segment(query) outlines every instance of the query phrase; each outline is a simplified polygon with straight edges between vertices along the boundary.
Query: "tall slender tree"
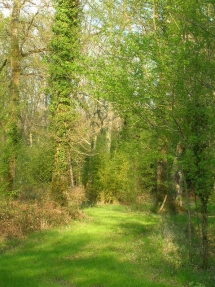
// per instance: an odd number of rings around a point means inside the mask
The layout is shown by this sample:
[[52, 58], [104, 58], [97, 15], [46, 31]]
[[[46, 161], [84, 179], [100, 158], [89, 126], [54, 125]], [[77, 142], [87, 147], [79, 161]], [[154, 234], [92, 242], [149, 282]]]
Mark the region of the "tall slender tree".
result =
[[[15, 0], [13, 1], [3, 1], [0, 9], [7, 8], [8, 14], [2, 17], [1, 49], [2, 47], [1, 56], [2, 63], [1, 70], [1, 75], [4, 80], [4, 92], [1, 97], [2, 105], [1, 104], [2, 146], [3, 152], [1, 156], [1, 179], [5, 190], [17, 190], [21, 188], [22, 180], [27, 178], [26, 174], [21, 170], [20, 165], [22, 161], [22, 156], [20, 150], [36, 141], [35, 136], [36, 132], [31, 135], [37, 125], [37, 134], [39, 134], [39, 126], [46, 124], [44, 120], [46, 116], [45, 96], [41, 88], [45, 86], [45, 76], [43, 59], [47, 49], [47, 44], [49, 37], [45, 39], [44, 35], [50, 35], [50, 23], [47, 19], [51, 13], [46, 11], [48, 17], [44, 16], [44, 12], [49, 5], [47, 1], [41, 3]], [[46, 33], [42, 28], [43, 24], [47, 29]], [[38, 113], [43, 114], [38, 119]]]
[[77, 86], [78, 82], [77, 75], [77, 58], [79, 57], [80, 45], [79, 39], [80, 27], [80, 5], [79, 0], [57, 0], [55, 3], [56, 14], [55, 12], [55, 21], [53, 27], [53, 38], [51, 42], [50, 73], [51, 110], [52, 112], [52, 122], [55, 146], [55, 161], [52, 179], [52, 193], [54, 197], [60, 204], [65, 205], [66, 203], [66, 194], [69, 188], [73, 186], [74, 184], [73, 166], [71, 154], [71, 137], [76, 119], [75, 103], [74, 98], [77, 92]]
[[14, 189], [16, 173], [16, 165], [17, 151], [20, 140], [20, 136], [19, 113], [19, 105], [20, 83], [20, 77], [21, 73], [20, 60], [21, 53], [20, 52], [19, 32], [20, 30], [20, 18], [21, 0], [14, 0], [13, 5], [11, 19], [11, 25], [10, 29], [11, 33], [10, 61], [11, 74], [10, 89], [10, 116], [8, 130], [8, 145], [10, 150], [9, 155], [8, 186], [9, 191]]

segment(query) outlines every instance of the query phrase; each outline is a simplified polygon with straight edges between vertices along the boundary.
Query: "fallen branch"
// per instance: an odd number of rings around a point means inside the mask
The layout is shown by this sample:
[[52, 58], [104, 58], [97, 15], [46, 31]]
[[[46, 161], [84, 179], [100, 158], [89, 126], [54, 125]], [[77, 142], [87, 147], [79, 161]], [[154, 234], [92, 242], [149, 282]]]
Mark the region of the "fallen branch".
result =
[[162, 211], [166, 202], [167, 198], [167, 193], [164, 198], [163, 202], [159, 210], [158, 209], [158, 213]]

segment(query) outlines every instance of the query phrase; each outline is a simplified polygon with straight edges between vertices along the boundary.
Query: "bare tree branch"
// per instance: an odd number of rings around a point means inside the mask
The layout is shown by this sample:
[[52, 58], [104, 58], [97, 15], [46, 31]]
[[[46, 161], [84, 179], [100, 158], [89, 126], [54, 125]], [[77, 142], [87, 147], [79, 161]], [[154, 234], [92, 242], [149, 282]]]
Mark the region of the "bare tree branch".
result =
[[23, 53], [25, 52], [21, 52], [22, 57], [26, 57], [30, 55], [43, 52], [47, 52], [51, 50], [47, 48], [41, 48], [39, 49], [31, 50], [27, 52]]
[[0, 73], [6, 65], [8, 61], [8, 59], [5, 59], [1, 67], [0, 68]]

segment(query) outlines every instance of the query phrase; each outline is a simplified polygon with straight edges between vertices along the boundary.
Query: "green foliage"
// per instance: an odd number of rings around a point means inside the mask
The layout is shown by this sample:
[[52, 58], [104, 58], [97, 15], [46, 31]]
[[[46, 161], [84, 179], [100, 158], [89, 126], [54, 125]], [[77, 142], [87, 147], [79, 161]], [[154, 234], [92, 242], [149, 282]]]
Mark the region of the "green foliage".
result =
[[88, 199], [91, 204], [95, 204], [99, 199], [99, 195], [102, 193], [103, 189], [103, 184], [99, 174], [101, 169], [102, 171], [104, 167], [106, 162], [107, 156], [106, 156], [102, 154], [97, 154], [97, 155], [87, 158], [85, 162], [83, 174], [83, 182], [85, 186]]
[[[129, 1], [125, 3], [117, 2], [111, 2], [107, 5], [101, 3], [96, 16], [98, 20], [96, 39], [104, 45], [98, 56], [94, 54], [90, 58], [92, 75], [89, 76], [97, 96], [103, 97], [112, 104], [126, 123], [127, 117], [133, 118], [132, 124], [136, 123], [136, 136], [140, 135], [139, 131], [143, 128], [150, 132], [151, 140], [143, 148], [142, 154], [148, 150], [153, 160], [148, 157], [148, 167], [157, 157], [159, 160], [159, 149], [167, 161], [167, 166], [161, 186], [171, 187], [171, 172], [174, 158], [177, 157], [183, 171], [189, 192], [194, 192], [201, 206], [202, 226], [202, 249], [207, 250], [207, 205], [213, 189], [215, 162], [214, 152], [215, 134], [214, 84], [215, 78], [215, 63], [213, 55], [214, 47], [214, 7], [210, 1], [196, 1], [190, 0], [185, 3], [178, 1], [152, 1], [147, 2]], [[106, 189], [104, 182], [107, 181], [112, 190], [124, 190], [125, 185], [130, 190], [130, 183], [133, 178], [131, 171], [131, 157], [134, 157], [134, 162], [137, 167], [137, 173], [141, 174], [143, 165], [135, 162], [135, 136], [129, 138], [126, 133], [125, 138], [120, 142], [125, 146], [125, 150], [118, 147], [108, 159], [108, 165], [98, 169], [98, 175], [100, 187]], [[177, 147], [180, 142], [183, 148], [180, 155], [177, 154]], [[165, 193], [174, 199], [174, 195], [165, 188]], [[118, 158], [124, 164], [125, 170], [118, 163]], [[154, 186], [156, 187], [156, 176], [154, 176]], [[123, 182], [125, 174], [128, 181]], [[129, 151], [127, 143], [132, 147]], [[142, 143], [144, 138], [139, 137]], [[92, 8], [96, 9], [96, 3]], [[152, 149], [150, 145], [153, 141]], [[146, 172], [143, 176], [148, 176]]]
[[15, 185], [17, 190], [21, 190], [21, 196], [30, 199], [38, 199], [46, 194], [40, 194], [40, 192], [48, 193], [43, 189], [47, 189], [51, 182], [52, 178], [52, 174], [54, 163], [53, 142], [48, 140], [45, 142], [41, 140], [33, 145], [29, 146], [24, 145], [20, 150], [17, 159], [16, 183]]
[[155, 154], [152, 149], [149, 148], [149, 133], [140, 130], [136, 130], [135, 126], [132, 121], [124, 127], [120, 134], [116, 133], [112, 135], [112, 145], [110, 153], [107, 152], [105, 146], [105, 135], [99, 135], [97, 142], [97, 147], [94, 155], [88, 158], [85, 165], [84, 176], [84, 182], [86, 187], [89, 200], [94, 202], [98, 201], [109, 202], [119, 201], [123, 203], [134, 203], [138, 195], [149, 194], [153, 188], [154, 182], [154, 170]]
[[189, 281], [189, 286], [194, 287], [206, 287], [206, 285], [198, 282], [195, 282], [191, 281], [190, 283]]
[[[90, 187], [93, 193], [97, 194], [97, 201], [103, 201], [106, 203], [112, 203], [116, 201], [127, 202], [131, 202], [133, 196], [135, 196], [135, 187], [130, 185], [134, 182], [130, 178], [129, 170], [131, 164], [125, 156], [121, 154], [116, 154], [113, 158], [109, 158], [109, 155], [97, 157], [97, 164], [98, 168], [97, 171], [93, 168], [93, 172], [92, 174], [93, 180]], [[95, 164], [95, 158], [94, 161]]]
[[53, 143], [48, 140], [45, 142], [41, 140], [31, 146], [27, 145], [23, 142], [19, 146], [18, 153], [16, 161], [16, 173], [13, 191], [8, 192], [8, 184], [7, 180], [8, 172], [8, 168], [11, 151], [9, 146], [2, 147], [2, 152], [0, 158], [0, 171], [1, 189], [0, 194], [7, 196], [19, 196], [20, 194], [26, 198], [33, 199], [37, 198], [37, 196], [42, 197], [39, 194], [39, 190], [47, 189], [47, 187], [51, 182], [54, 159], [53, 156]]
[[1, 147], [1, 151], [2, 151], [0, 155], [0, 183], [1, 181], [0, 194], [3, 195], [1, 194], [6, 194], [8, 186], [7, 175], [8, 177], [8, 152], [2, 144]]

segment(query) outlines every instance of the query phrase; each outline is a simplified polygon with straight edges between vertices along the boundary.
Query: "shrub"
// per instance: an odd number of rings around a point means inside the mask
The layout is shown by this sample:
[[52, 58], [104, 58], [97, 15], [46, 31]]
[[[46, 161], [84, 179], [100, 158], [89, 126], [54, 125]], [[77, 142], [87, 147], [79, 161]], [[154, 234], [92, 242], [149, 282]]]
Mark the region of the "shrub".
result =
[[72, 218], [75, 218], [80, 216], [81, 215], [81, 211], [80, 208], [86, 204], [87, 200], [87, 198], [83, 187], [81, 186], [77, 186], [70, 189], [67, 194], [67, 201], [68, 203], [67, 210]]
[[64, 224], [66, 224], [71, 221], [72, 218], [77, 217], [80, 212], [75, 212], [74, 208], [72, 214], [67, 208], [63, 208], [50, 200], [47, 199], [40, 202], [33, 202], [27, 201], [23, 202], [18, 200], [2, 201], [0, 203], [0, 228], [2, 237], [7, 238], [22, 237], [31, 232], [36, 231], [47, 229]]

